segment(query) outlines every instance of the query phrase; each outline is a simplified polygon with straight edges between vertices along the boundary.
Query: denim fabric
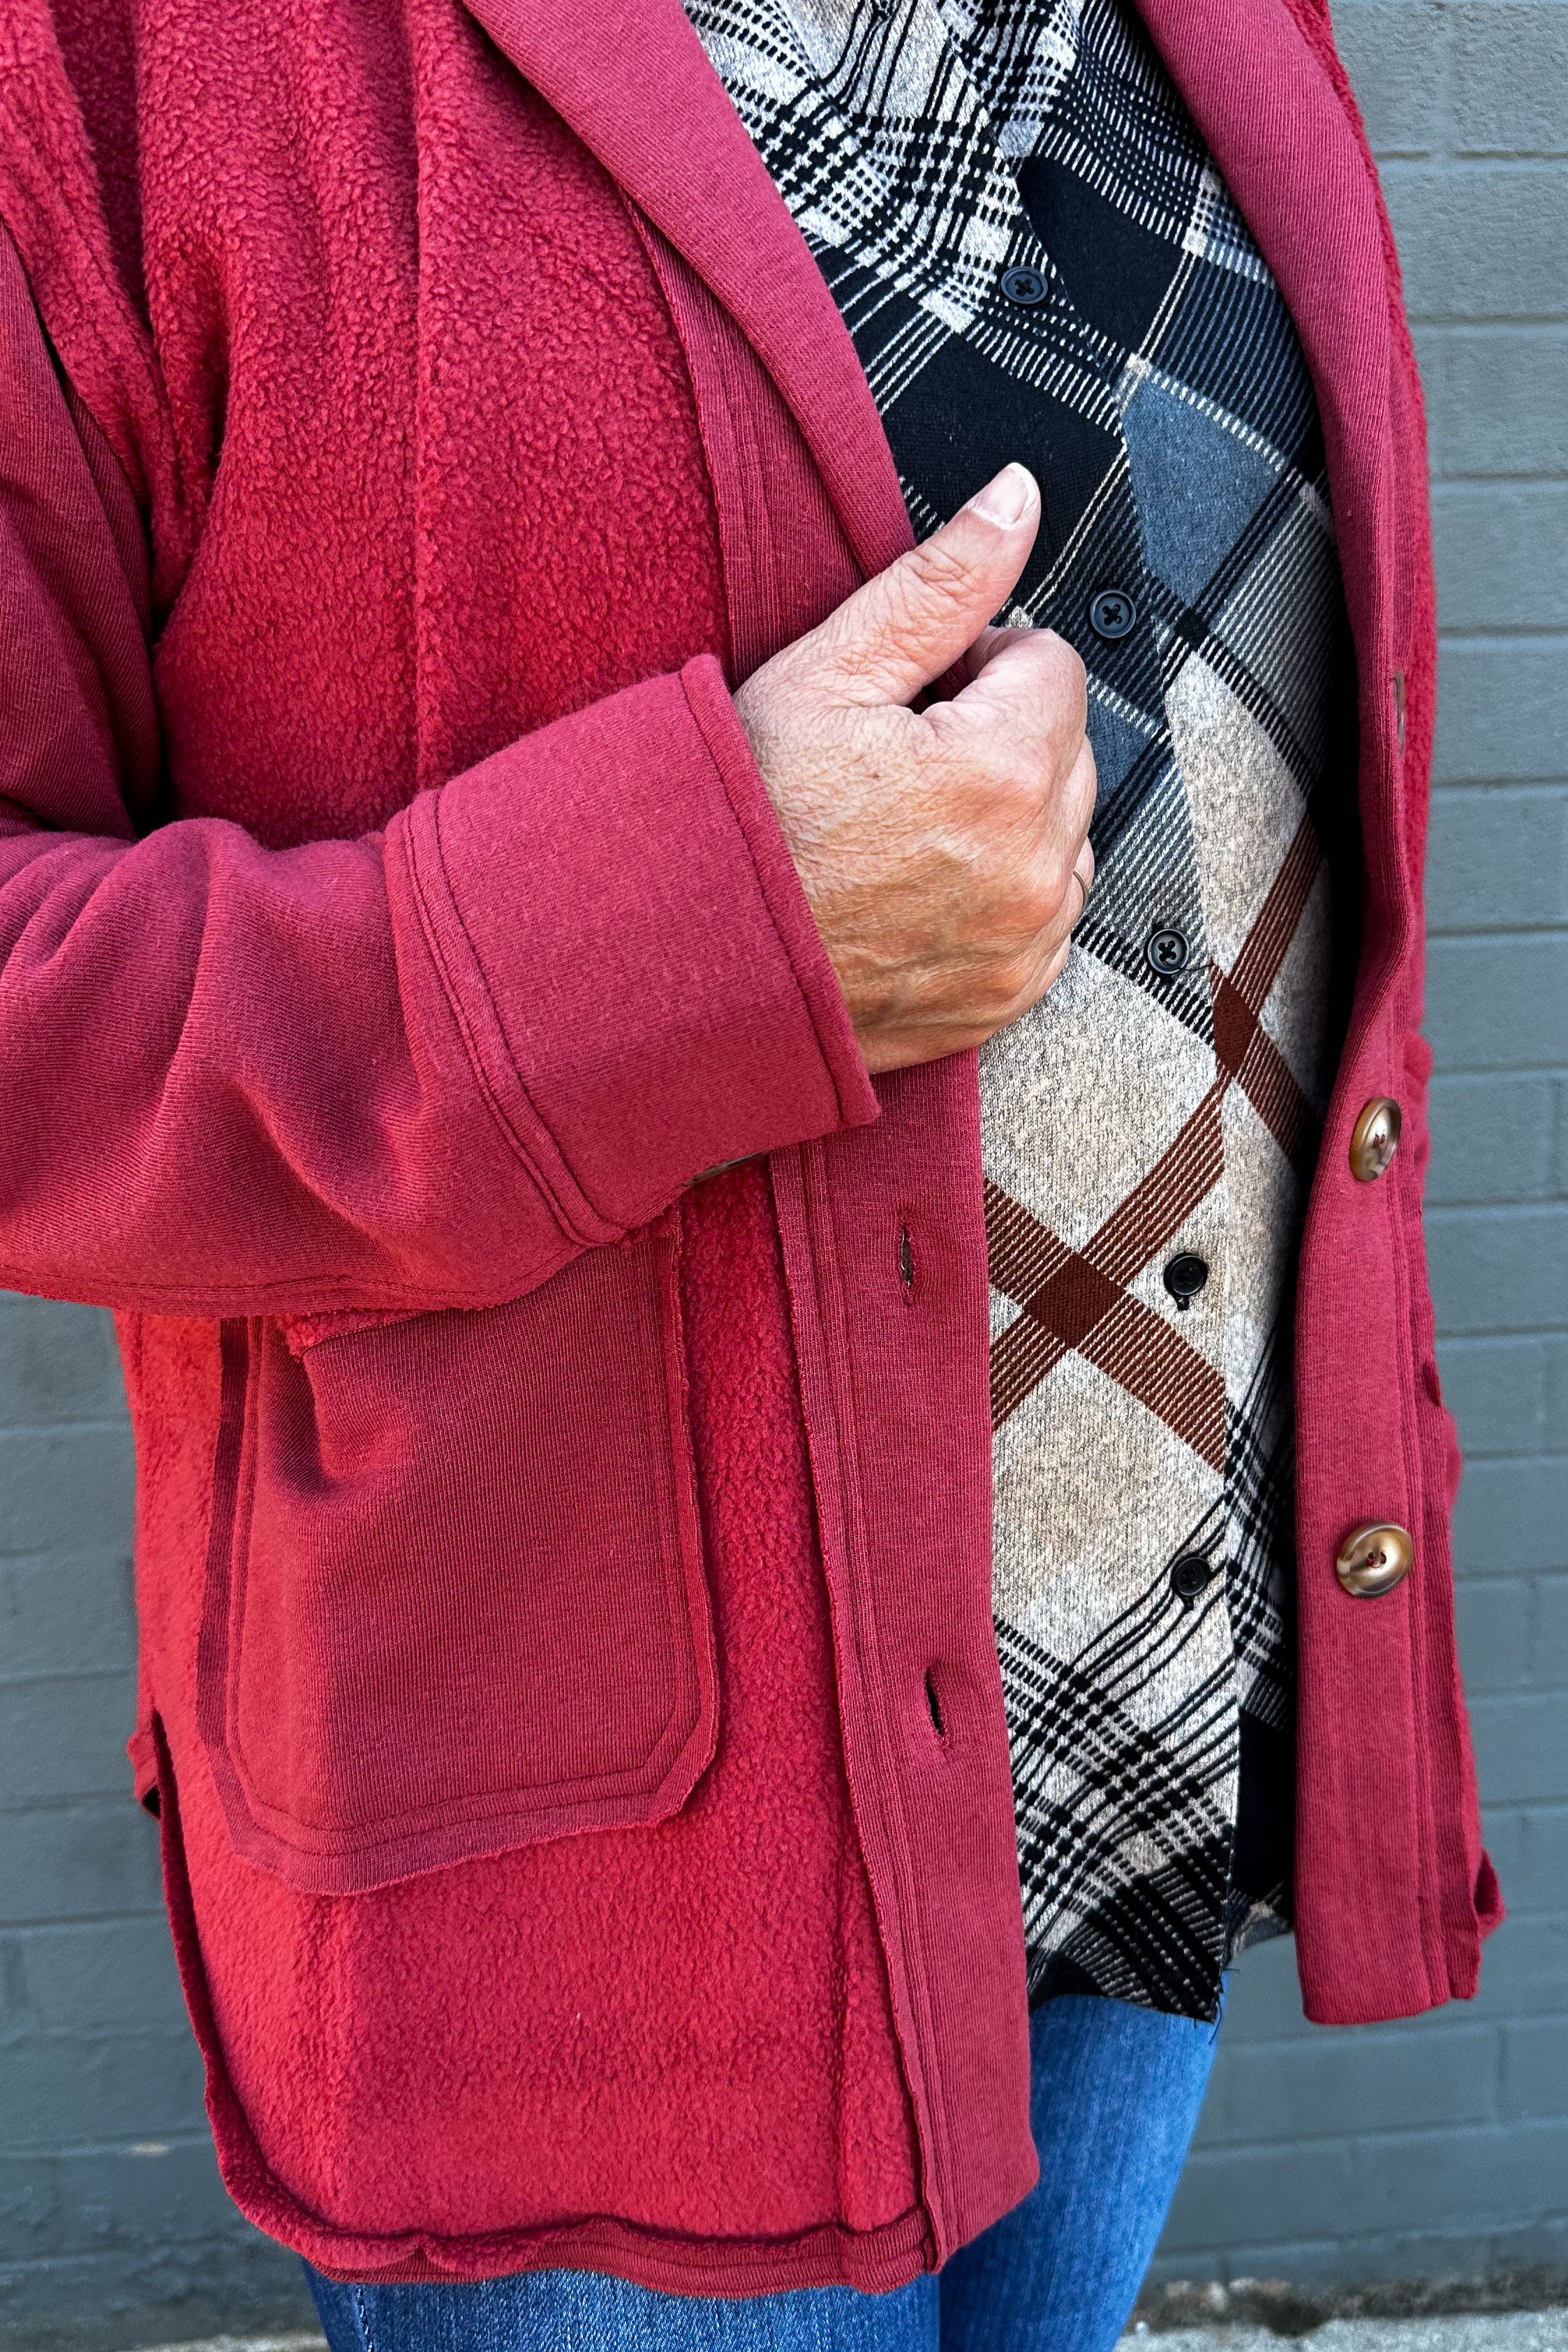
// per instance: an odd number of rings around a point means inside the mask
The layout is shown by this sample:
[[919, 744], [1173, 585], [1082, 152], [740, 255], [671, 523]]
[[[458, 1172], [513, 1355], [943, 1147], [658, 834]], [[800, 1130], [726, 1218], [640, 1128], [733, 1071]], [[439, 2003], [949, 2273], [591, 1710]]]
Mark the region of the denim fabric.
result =
[[1041, 2180], [1025, 2201], [953, 2257], [940, 2277], [942, 2352], [1110, 2352], [1128, 2318], [1173, 2197], [1212, 2067], [1219, 2026], [1097, 1997], [1064, 1996], [1043, 2004], [1032, 2020], [1031, 2124], [1041, 2163]]
[[1044, 2004], [1031, 2021], [1031, 2117], [1043, 2178], [1026, 2200], [933, 2275], [881, 2296], [827, 2287], [748, 2299], [672, 2296], [589, 2272], [545, 2271], [458, 2285], [343, 2285], [306, 2270], [331, 2352], [1108, 2352], [1123, 2327], [1171, 2202], [1207, 2083], [1218, 2027], [1101, 1998], [1068, 1995]]
[[940, 2352], [937, 2281], [927, 2276], [889, 2294], [868, 2295], [846, 2287], [811, 2289], [747, 2299], [674, 2296], [588, 2272], [548, 2271], [458, 2285], [341, 2286], [310, 2273], [310, 2281], [332, 2352]]

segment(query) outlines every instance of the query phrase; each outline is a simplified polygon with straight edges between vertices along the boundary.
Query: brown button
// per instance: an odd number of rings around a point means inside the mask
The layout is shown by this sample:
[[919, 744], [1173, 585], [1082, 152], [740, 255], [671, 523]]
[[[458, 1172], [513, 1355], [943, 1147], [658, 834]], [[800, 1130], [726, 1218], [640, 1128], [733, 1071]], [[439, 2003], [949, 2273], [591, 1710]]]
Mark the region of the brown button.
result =
[[1353, 1529], [1342, 1546], [1335, 1561], [1335, 1573], [1346, 1591], [1355, 1597], [1374, 1597], [1391, 1591], [1403, 1581], [1413, 1563], [1413, 1538], [1407, 1530], [1392, 1523], [1366, 1523]]
[[1382, 1176], [1393, 1161], [1398, 1147], [1402, 1127], [1402, 1114], [1398, 1103], [1388, 1097], [1377, 1097], [1366, 1103], [1357, 1118], [1350, 1139], [1349, 1157], [1352, 1172], [1357, 1181], [1370, 1183]]

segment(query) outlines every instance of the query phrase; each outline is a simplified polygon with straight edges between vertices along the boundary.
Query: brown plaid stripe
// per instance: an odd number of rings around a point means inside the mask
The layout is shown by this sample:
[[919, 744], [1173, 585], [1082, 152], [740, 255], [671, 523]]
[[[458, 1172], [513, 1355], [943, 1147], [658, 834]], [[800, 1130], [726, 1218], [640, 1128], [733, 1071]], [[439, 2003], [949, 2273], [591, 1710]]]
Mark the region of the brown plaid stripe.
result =
[[1210, 963], [1210, 981], [1216, 1060], [1223, 1072], [1240, 1086], [1289, 1162], [1304, 1175], [1315, 1137], [1315, 1121], [1303, 1092], [1277, 1045], [1261, 1024], [1261, 1013], [1299, 925], [1321, 863], [1321, 850], [1311, 817], [1304, 815], [1230, 975]]
[[1224, 1171], [1219, 1113], [1226, 1079], [1215, 1082], [1167, 1151], [1080, 1252], [1071, 1249], [1020, 1203], [987, 1180], [985, 1191], [990, 1280], [1024, 1312], [992, 1346], [992, 1423], [998, 1428], [1069, 1350], [1075, 1349], [1134, 1395], [1218, 1471], [1225, 1467], [1225, 1378], [1162, 1318], [1124, 1286], [1172, 1235]]
[[1313, 1138], [1311, 1111], [1288, 1063], [1261, 1024], [1261, 1012], [1290, 948], [1321, 859], [1310, 817], [1304, 817], [1229, 974], [1210, 966], [1218, 1075], [1170, 1146], [1080, 1251], [1071, 1248], [1021, 1203], [987, 1179], [985, 1195], [990, 1281], [1024, 1311], [991, 1349], [992, 1418], [998, 1429], [1069, 1351], [1074, 1349], [1129, 1391], [1218, 1473], [1225, 1469], [1226, 1421], [1224, 1375], [1126, 1286], [1172, 1238], [1224, 1172], [1222, 1104], [1231, 1083], [1239, 1085], [1289, 1160], [1300, 1168]]

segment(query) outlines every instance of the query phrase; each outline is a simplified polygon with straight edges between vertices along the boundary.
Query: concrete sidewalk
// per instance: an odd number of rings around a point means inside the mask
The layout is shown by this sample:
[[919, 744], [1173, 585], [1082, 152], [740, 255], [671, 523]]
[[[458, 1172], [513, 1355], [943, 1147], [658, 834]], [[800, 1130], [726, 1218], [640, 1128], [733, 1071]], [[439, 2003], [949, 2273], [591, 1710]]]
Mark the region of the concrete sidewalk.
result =
[[1284, 2352], [1291, 2342], [1310, 2346], [1310, 2352], [1568, 2352], [1568, 2307], [1540, 2311], [1397, 2318], [1332, 2319], [1301, 2336], [1284, 2336], [1263, 2326], [1222, 2322], [1213, 2326], [1157, 2331], [1140, 2322], [1123, 2339], [1123, 2352], [1145, 2346], [1149, 2352]]
[[[1291, 2343], [1310, 2347], [1310, 2352], [1568, 2352], [1568, 2306], [1543, 2310], [1395, 2318], [1338, 2318], [1301, 2333], [1284, 2334], [1262, 2326], [1223, 2319], [1211, 2326], [1170, 2328], [1140, 2321], [1122, 2340], [1122, 2352], [1284, 2352]], [[322, 2339], [310, 2332], [258, 2337], [216, 2336], [178, 2346], [148, 2347], [148, 2352], [326, 2352]]]

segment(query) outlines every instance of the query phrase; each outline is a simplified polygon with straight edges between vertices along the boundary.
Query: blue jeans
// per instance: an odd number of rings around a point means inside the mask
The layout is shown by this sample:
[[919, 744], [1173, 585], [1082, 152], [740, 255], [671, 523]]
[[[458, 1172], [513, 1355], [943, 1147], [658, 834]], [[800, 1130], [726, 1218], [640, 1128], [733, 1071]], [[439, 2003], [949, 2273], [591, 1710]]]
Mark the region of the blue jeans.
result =
[[1110, 2352], [1127, 2319], [1171, 2202], [1206, 2087], [1218, 2029], [1104, 1999], [1068, 1996], [1043, 2004], [1031, 2021], [1031, 2124], [1042, 2163], [1042, 2181], [1022, 2204], [954, 2256], [942, 2273], [877, 2296], [843, 2287], [806, 2289], [753, 2298], [689, 2297], [658, 2293], [591, 2272], [543, 2271], [457, 2285], [341, 2285], [306, 2269], [331, 2352]]

